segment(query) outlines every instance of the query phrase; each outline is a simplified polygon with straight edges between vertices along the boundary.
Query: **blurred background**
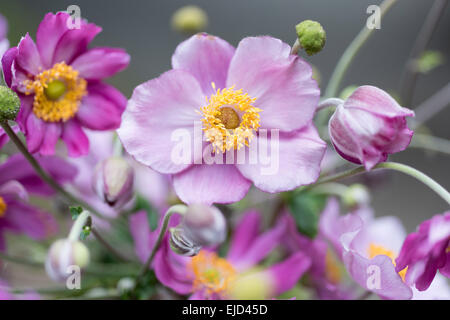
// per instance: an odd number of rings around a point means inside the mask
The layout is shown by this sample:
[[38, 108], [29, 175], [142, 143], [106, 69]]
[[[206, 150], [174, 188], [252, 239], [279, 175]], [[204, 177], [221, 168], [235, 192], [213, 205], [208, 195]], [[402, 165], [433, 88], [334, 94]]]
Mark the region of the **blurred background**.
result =
[[[300, 53], [319, 70], [322, 90], [326, 87], [327, 81], [343, 51], [365, 24], [368, 16], [365, 9], [372, 4], [381, 4], [379, 0], [235, 0], [227, 1], [201, 0], [196, 1], [168, 0], [94, 0], [41, 0], [37, 1], [17, 0], [11, 1], [1, 0], [0, 11], [10, 23], [9, 38], [13, 47], [27, 31], [34, 38], [38, 24], [47, 12], [64, 11], [70, 5], [79, 5], [82, 17], [103, 27], [103, 31], [94, 41], [94, 45], [124, 47], [132, 57], [130, 67], [111, 80], [129, 98], [135, 86], [157, 76], [170, 68], [171, 55], [176, 47], [186, 37], [172, 29], [170, 23], [173, 13], [183, 5], [194, 4], [206, 11], [209, 21], [206, 31], [223, 38], [236, 46], [243, 37], [258, 35], [271, 35], [291, 44], [295, 41], [295, 25], [302, 20], [309, 19], [320, 21], [327, 33], [327, 42], [324, 50], [315, 56], [307, 58], [304, 52]], [[427, 0], [399, 0], [381, 21], [381, 30], [375, 30], [373, 35], [356, 57], [343, 82], [343, 86], [368, 84], [377, 86], [396, 95], [399, 90], [404, 68], [415, 40], [433, 1]], [[399, 173], [388, 173], [371, 185], [373, 189], [373, 203], [377, 215], [396, 215], [401, 217], [408, 231], [412, 231], [422, 220], [447, 209], [446, 203], [426, 187], [413, 179]], [[444, 64], [425, 75], [419, 77], [412, 104], [404, 106], [413, 109], [450, 82], [450, 9], [448, 5], [427, 49], [439, 51], [445, 59]], [[450, 190], [450, 157], [439, 153], [430, 153], [420, 149], [411, 148], [389, 159], [411, 165], [431, 176], [446, 188]], [[450, 139], [450, 107], [427, 122], [428, 128], [435, 136]]]

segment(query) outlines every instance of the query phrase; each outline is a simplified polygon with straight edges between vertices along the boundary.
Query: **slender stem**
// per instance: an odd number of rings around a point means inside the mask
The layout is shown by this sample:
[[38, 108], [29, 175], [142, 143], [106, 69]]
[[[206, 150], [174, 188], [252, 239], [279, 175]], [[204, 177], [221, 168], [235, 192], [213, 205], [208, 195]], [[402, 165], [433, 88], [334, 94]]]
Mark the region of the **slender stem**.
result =
[[143, 279], [145, 275], [148, 271], [150, 267], [155, 255], [161, 244], [167, 229], [170, 218], [174, 213], [185, 214], [187, 207], [184, 205], [174, 205], [168, 209], [164, 217], [163, 221], [157, 240], [154, 245], [150, 254], [150, 255], [145, 263], [142, 267], [140, 272], [136, 280], [134, 290], [138, 287], [140, 283]]
[[91, 232], [96, 238], [99, 242], [104, 247], [113, 255], [119, 260], [124, 262], [128, 262], [129, 260], [128, 258], [123, 255], [108, 243], [101, 235], [98, 231], [97, 229], [93, 228], [92, 227]]
[[[433, 179], [421, 172], [416, 169], [406, 165], [398, 163], [392, 162], [384, 162], [376, 165], [372, 170], [379, 169], [389, 169], [398, 171], [404, 173], [413, 177], [420, 181], [426, 185], [436, 193], [450, 205], [450, 193]], [[350, 177], [361, 173], [366, 172], [365, 167], [361, 166], [337, 174], [319, 179], [313, 186], [317, 186], [319, 184], [334, 182], [344, 178]]]
[[412, 128], [414, 129], [419, 127], [419, 126], [450, 105], [450, 82], [446, 85], [436, 93], [426, 100], [419, 105], [415, 110], [415, 118], [413, 119]]
[[316, 112], [329, 107], [335, 107], [339, 105], [344, 103], [344, 100], [337, 98], [329, 98], [320, 102], [317, 108], [316, 107]]
[[[345, 74], [351, 63], [353, 59], [366, 41], [367, 41], [375, 29], [370, 29], [365, 26], [363, 28], [349, 46], [347, 48], [341, 57], [330, 79], [327, 87], [325, 93], [326, 98], [332, 97], [337, 95], [339, 87]], [[380, 6], [380, 18], [382, 18], [397, 0], [384, 0]]]
[[346, 192], [348, 188], [347, 186], [342, 184], [333, 182], [328, 182], [330, 183], [323, 183], [313, 187], [314, 192], [323, 194], [334, 195], [338, 196], [343, 197]]
[[0, 260], [2, 260], [18, 264], [34, 267], [43, 267], [44, 265], [44, 263], [42, 262], [34, 261], [18, 257], [12, 256], [9, 255], [2, 252], [0, 252]]
[[84, 226], [85, 226], [88, 221], [90, 217], [90, 212], [85, 210], [78, 216], [69, 233], [68, 238], [71, 241], [77, 241], [79, 238]]
[[298, 38], [297, 38], [294, 43], [291, 49], [290, 55], [291, 54], [292, 55], [297, 55], [301, 48], [301, 46]]
[[411, 51], [410, 58], [407, 60], [400, 90], [402, 103], [407, 106], [411, 104], [413, 96], [414, 90], [418, 75], [417, 69], [414, 64], [414, 63], [423, 53], [428, 45], [435, 30], [443, 14], [448, 3], [448, 0], [435, 0], [428, 14]]
[[28, 161], [33, 168], [40, 177], [43, 180], [57, 192], [66, 198], [66, 200], [72, 203], [81, 205], [81, 206], [97, 216], [103, 219], [108, 219], [99, 213], [87, 203], [68, 192], [56, 181], [45, 171], [34, 157], [29, 152], [25, 146], [6, 121], [0, 121], [0, 125], [8, 135], [15, 145]]
[[425, 134], [415, 133], [409, 147], [418, 148], [446, 154], [450, 155], [450, 140]]

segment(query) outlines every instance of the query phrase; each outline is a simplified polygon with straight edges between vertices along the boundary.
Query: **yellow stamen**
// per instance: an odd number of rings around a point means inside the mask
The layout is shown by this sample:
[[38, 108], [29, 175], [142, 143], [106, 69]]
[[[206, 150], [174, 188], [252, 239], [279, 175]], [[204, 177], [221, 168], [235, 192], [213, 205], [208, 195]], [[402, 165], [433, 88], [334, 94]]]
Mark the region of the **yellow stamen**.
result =
[[193, 291], [201, 290], [205, 290], [207, 295], [216, 294], [226, 295], [230, 288], [236, 277], [236, 271], [229, 262], [222, 258], [218, 257], [216, 253], [203, 250], [201, 250], [197, 256], [193, 257], [188, 265], [188, 268], [193, 278]]
[[46, 70], [35, 76], [34, 81], [27, 80], [24, 82], [27, 91], [26, 94], [34, 94], [33, 111], [36, 116], [44, 121], [53, 122], [66, 121], [72, 118], [78, 110], [81, 100], [86, 94], [87, 81], [79, 77], [78, 71], [67, 65], [63, 62], [55, 64], [51, 69]]
[[229, 88], [219, 89], [216, 90], [214, 83], [212, 83], [215, 93], [206, 100], [207, 105], [200, 108], [201, 113], [203, 117], [203, 129], [207, 141], [211, 142], [215, 152], [219, 151], [223, 153], [229, 150], [233, 149], [237, 150], [244, 146], [248, 146], [254, 135], [260, 126], [260, 116], [259, 114], [262, 110], [253, 106], [257, 98], [252, 98], [241, 89], [236, 91], [233, 86]]
[[[389, 257], [391, 259], [394, 266], [396, 265], [395, 260], [397, 256], [394, 252], [382, 246], [372, 243], [370, 243], [370, 244], [367, 250], [368, 250], [368, 254], [370, 259], [371, 259], [378, 255], [385, 255]], [[407, 267], [397, 273], [401, 276], [401, 277], [404, 282], [405, 280], [406, 273], [407, 271]]]
[[3, 198], [0, 195], [0, 218], [4, 217], [5, 213], [6, 213], [7, 205]]

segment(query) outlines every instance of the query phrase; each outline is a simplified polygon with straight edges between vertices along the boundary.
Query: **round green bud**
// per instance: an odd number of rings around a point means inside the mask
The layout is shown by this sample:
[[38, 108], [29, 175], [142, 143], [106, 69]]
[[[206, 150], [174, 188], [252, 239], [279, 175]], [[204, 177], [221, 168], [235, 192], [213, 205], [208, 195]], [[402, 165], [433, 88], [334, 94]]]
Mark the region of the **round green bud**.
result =
[[193, 34], [204, 30], [208, 23], [208, 19], [207, 15], [204, 10], [196, 6], [189, 5], [183, 7], [179, 9], [173, 14], [172, 19], [172, 27], [176, 30], [183, 33], [189, 33]]
[[354, 184], [350, 186], [349, 186], [345, 192], [342, 197], [342, 200], [345, 205], [349, 207], [353, 207], [363, 205], [367, 205], [370, 201], [370, 194], [368, 190], [364, 185], [360, 184]]
[[326, 40], [326, 35], [325, 31], [322, 26], [318, 22], [310, 20], [306, 20], [296, 25], [296, 31], [300, 45], [305, 50], [308, 55], [313, 55], [321, 51], [325, 44]]
[[5, 86], [0, 86], [0, 121], [15, 120], [17, 115], [20, 108], [20, 100], [16, 93], [7, 87]]

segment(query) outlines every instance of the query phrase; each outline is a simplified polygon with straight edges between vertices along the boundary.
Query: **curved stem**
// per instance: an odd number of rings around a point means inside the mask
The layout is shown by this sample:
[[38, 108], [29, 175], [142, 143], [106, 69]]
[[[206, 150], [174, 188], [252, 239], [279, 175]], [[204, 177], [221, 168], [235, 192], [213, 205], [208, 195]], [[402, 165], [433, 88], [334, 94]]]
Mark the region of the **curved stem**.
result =
[[89, 212], [85, 210], [78, 216], [69, 233], [68, 238], [71, 241], [77, 241], [79, 238], [84, 226], [87, 224], [89, 217], [90, 219], [90, 214]]
[[337, 98], [329, 98], [320, 102], [317, 108], [316, 109], [316, 113], [323, 109], [330, 107], [335, 107], [339, 105], [344, 103], [344, 100]]
[[400, 90], [402, 103], [407, 106], [411, 104], [418, 73], [414, 65], [414, 61], [420, 58], [428, 45], [435, 30], [443, 14], [448, 3], [448, 0], [435, 0], [428, 14], [411, 51], [410, 57], [406, 63], [405, 70]]
[[[398, 163], [392, 162], [384, 162], [376, 165], [372, 170], [379, 169], [389, 169], [398, 171], [404, 173], [413, 177], [420, 181], [426, 185], [436, 193], [450, 205], [450, 193], [433, 179], [421, 172], [416, 169], [406, 165]], [[352, 169], [330, 176], [321, 178], [313, 185], [310, 187], [320, 184], [337, 181], [344, 178], [353, 176], [361, 173], [366, 172], [365, 168], [363, 166]]]
[[167, 230], [168, 225], [170, 218], [174, 213], [178, 213], [183, 215], [186, 211], [187, 207], [184, 205], [175, 205], [170, 207], [165, 214], [161, 228], [157, 239], [147, 260], [143, 266], [137, 278], [135, 283], [134, 290], [138, 287], [140, 283], [143, 279], [145, 275], [148, 271], [156, 253], [160, 246]]
[[412, 122], [412, 129], [420, 127], [423, 123], [427, 121], [450, 105], [450, 82], [441, 89], [419, 105], [414, 110], [416, 116]]
[[[347, 48], [341, 57], [330, 79], [327, 87], [325, 91], [325, 98], [336, 96], [338, 90], [343, 78], [353, 59], [363, 45], [368, 39], [375, 29], [368, 29], [365, 24], [363, 28], [356, 37]], [[384, 0], [380, 6], [380, 17], [381, 19], [392, 6], [397, 0]]]
[[41, 179], [47, 183], [50, 186], [57, 192], [61, 194], [66, 200], [74, 204], [78, 204], [87, 210], [99, 217], [103, 219], [108, 219], [99, 213], [87, 203], [68, 192], [56, 181], [45, 171], [34, 157], [29, 152], [25, 146], [9, 125], [8, 122], [0, 121], [0, 125], [8, 135], [11, 140], [27, 160]]

